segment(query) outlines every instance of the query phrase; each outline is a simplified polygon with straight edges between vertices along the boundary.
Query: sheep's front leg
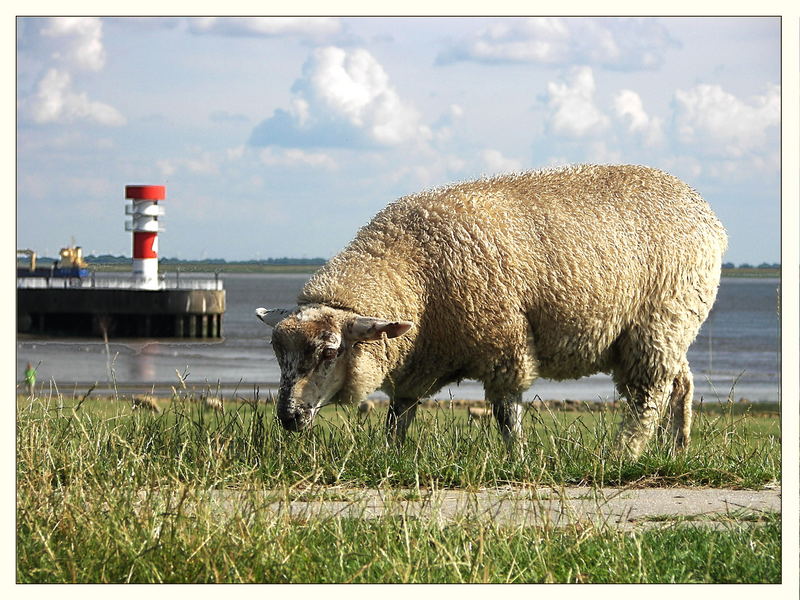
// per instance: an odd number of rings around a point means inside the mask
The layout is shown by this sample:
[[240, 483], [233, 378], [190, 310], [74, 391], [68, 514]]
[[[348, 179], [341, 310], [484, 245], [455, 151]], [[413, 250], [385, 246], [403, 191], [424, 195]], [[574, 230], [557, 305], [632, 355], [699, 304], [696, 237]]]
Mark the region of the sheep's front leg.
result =
[[414, 398], [394, 398], [390, 400], [386, 426], [387, 437], [390, 444], [400, 446], [404, 443], [407, 431], [416, 414], [418, 403], [418, 399]]
[[508, 450], [511, 455], [520, 459], [524, 457], [524, 443], [522, 425], [522, 418], [523, 412], [521, 403], [522, 393], [497, 396], [488, 398], [492, 407], [492, 412], [497, 422], [501, 434]]

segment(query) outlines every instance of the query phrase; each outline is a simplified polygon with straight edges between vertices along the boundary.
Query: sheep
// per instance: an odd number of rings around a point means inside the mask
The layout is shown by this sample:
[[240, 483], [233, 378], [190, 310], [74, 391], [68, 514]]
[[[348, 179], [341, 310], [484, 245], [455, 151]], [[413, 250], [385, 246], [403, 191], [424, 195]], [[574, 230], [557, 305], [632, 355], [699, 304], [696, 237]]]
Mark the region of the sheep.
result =
[[389, 204], [361, 229], [347, 247], [313, 275], [302, 289], [296, 309], [256, 309], [256, 316], [273, 328], [272, 345], [282, 373], [276, 414], [285, 428], [295, 431], [306, 429], [324, 404], [357, 402], [378, 388], [391, 397], [385, 430], [390, 440], [401, 445], [420, 402], [448, 384], [466, 378], [481, 381], [508, 450], [522, 454], [521, 396], [539, 376], [557, 380], [581, 378], [598, 372], [610, 373], [618, 391], [630, 403], [617, 434], [618, 450], [631, 458], [639, 457], [669, 405], [673, 446], [678, 451], [689, 443], [693, 381], [686, 354], [715, 300], [727, 238], [724, 228], [698, 193], [676, 177], [648, 167], [582, 165], [479, 179], [407, 196]]
[[374, 403], [368, 399], [364, 399], [359, 402], [358, 407], [358, 415], [361, 420], [365, 420], [368, 416], [374, 409]]
[[492, 413], [491, 409], [478, 407], [468, 407], [468, 423], [472, 424], [477, 421], [487, 420], [492, 417]]
[[140, 409], [145, 409], [152, 412], [160, 413], [160, 409], [155, 398], [149, 395], [139, 395], [131, 397], [131, 407], [133, 410]]
[[203, 408], [213, 410], [220, 412], [224, 412], [224, 406], [222, 397], [206, 395], [203, 398]]

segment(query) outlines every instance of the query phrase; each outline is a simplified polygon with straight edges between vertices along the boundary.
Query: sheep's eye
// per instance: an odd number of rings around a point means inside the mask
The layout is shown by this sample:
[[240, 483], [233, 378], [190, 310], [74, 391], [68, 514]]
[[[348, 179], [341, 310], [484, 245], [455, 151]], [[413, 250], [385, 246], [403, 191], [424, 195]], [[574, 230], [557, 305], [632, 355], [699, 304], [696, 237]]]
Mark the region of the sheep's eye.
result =
[[325, 360], [331, 360], [337, 356], [337, 349], [333, 347], [325, 347], [322, 352], [322, 358]]

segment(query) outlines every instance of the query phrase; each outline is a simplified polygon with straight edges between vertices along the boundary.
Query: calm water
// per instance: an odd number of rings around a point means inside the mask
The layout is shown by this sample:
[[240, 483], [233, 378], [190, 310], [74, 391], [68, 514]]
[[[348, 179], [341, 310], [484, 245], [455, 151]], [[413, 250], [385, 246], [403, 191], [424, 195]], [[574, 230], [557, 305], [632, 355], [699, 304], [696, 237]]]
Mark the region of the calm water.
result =
[[[26, 362], [39, 363], [37, 382], [46, 389], [57, 387], [62, 393], [83, 392], [96, 381], [99, 389], [108, 389], [112, 372], [119, 388], [169, 393], [169, 386], [178, 384], [177, 372], [188, 372], [187, 385], [198, 389], [219, 383], [228, 393], [237, 387], [240, 394], [251, 396], [256, 385], [262, 393], [276, 387], [280, 372], [268, 343], [269, 329], [254, 317], [254, 308], [261, 306], [290, 308], [309, 275], [259, 274], [222, 274], [227, 295], [227, 309], [223, 322], [224, 340], [212, 343], [181, 343], [145, 340], [104, 343], [92, 340], [17, 339], [17, 372], [20, 379]], [[689, 357], [695, 380], [696, 400], [702, 395], [706, 400], [725, 399], [736, 381], [734, 397], [754, 401], [779, 400], [779, 322], [777, 307], [780, 282], [776, 279], [723, 279], [714, 309], [690, 350]], [[581, 380], [558, 382], [538, 380], [524, 398], [593, 400], [614, 398], [615, 391], [609, 375], [596, 375]], [[480, 383], [465, 381], [439, 391], [438, 398], [483, 399]]]

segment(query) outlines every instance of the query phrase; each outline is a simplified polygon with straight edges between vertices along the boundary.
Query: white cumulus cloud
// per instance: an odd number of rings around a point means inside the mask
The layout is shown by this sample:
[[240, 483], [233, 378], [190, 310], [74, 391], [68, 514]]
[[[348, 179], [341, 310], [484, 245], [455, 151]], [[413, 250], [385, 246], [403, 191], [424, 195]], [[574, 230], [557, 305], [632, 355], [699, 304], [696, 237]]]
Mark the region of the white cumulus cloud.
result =
[[591, 68], [585, 66], [572, 68], [570, 81], [565, 83], [549, 82], [547, 86], [547, 104], [551, 111], [549, 125], [555, 133], [576, 138], [597, 134], [605, 130], [609, 124], [609, 119], [594, 104], [595, 83], [593, 73]]
[[55, 17], [42, 20], [43, 25], [37, 29], [38, 41], [43, 44], [50, 66], [36, 83], [35, 89], [23, 93], [18, 105], [21, 115], [39, 124], [56, 123], [91, 122], [107, 126], [125, 125], [126, 119], [117, 109], [105, 103], [90, 99], [86, 93], [74, 90], [73, 75], [81, 71], [98, 72], [104, 68], [106, 57], [103, 42], [103, 25], [101, 19], [94, 17]]
[[299, 87], [304, 89], [309, 101], [330, 114], [346, 120], [356, 127], [365, 129], [376, 142], [390, 145], [402, 142], [418, 133], [418, 114], [410, 107], [403, 103], [389, 81], [388, 76], [382, 67], [368, 51], [359, 49], [349, 52], [333, 46], [315, 52], [312, 60], [305, 70], [305, 81]]
[[329, 17], [310, 17], [289, 16], [285, 17], [201, 17], [189, 19], [189, 27], [192, 32], [203, 34], [216, 34], [234, 36], [282, 36], [291, 35], [322, 36], [336, 34], [341, 30], [341, 24], [337, 18]]
[[465, 55], [475, 60], [492, 62], [497, 61], [552, 63], [565, 60], [570, 41], [570, 33], [563, 19], [551, 17], [538, 17], [510, 23], [500, 23], [488, 26], [466, 43], [463, 49]]
[[677, 130], [680, 141], [686, 144], [698, 145], [711, 154], [726, 156], [739, 157], [762, 148], [768, 139], [770, 132], [777, 134], [777, 129], [780, 124], [780, 87], [772, 84], [764, 95], [758, 96], [748, 103], [727, 92], [718, 85], [700, 84], [689, 90], [679, 90], [675, 93]]
[[647, 145], [655, 145], [663, 139], [662, 121], [658, 118], [649, 116], [644, 109], [641, 98], [636, 92], [629, 90], [622, 90], [614, 97], [614, 106], [617, 117], [627, 122], [629, 132], [642, 135]]
[[441, 64], [459, 61], [471, 61], [487, 63], [527, 63], [564, 65], [578, 63], [600, 65], [610, 68], [625, 69], [653, 69], [663, 63], [666, 50], [676, 45], [661, 22], [656, 19], [534, 17], [525, 19], [511, 18], [502, 20], [482, 28], [454, 43], [437, 57], [437, 61]]
[[119, 126], [125, 124], [125, 118], [114, 108], [106, 104], [89, 100], [85, 93], [79, 93], [72, 90], [71, 77], [69, 73], [55, 69], [50, 69], [40, 81], [34, 94], [22, 103], [22, 108], [30, 117], [33, 121], [41, 124], [55, 122], [89, 121], [108, 126]]
[[294, 96], [288, 110], [279, 110], [255, 129], [250, 142], [256, 146], [278, 145], [294, 147], [309, 146], [345, 146], [365, 143], [384, 146], [391, 146], [431, 137], [431, 130], [422, 124], [416, 110], [401, 99], [380, 63], [367, 50], [357, 49], [349, 51], [336, 47], [317, 48], [303, 67], [302, 77], [291, 86]]
[[95, 17], [55, 17], [47, 20], [45, 25], [41, 30], [41, 35], [47, 38], [51, 38], [59, 46], [52, 52], [52, 57], [67, 64], [71, 67], [75, 67], [95, 71], [102, 69], [105, 63], [105, 51], [102, 41], [102, 23], [100, 19]]

